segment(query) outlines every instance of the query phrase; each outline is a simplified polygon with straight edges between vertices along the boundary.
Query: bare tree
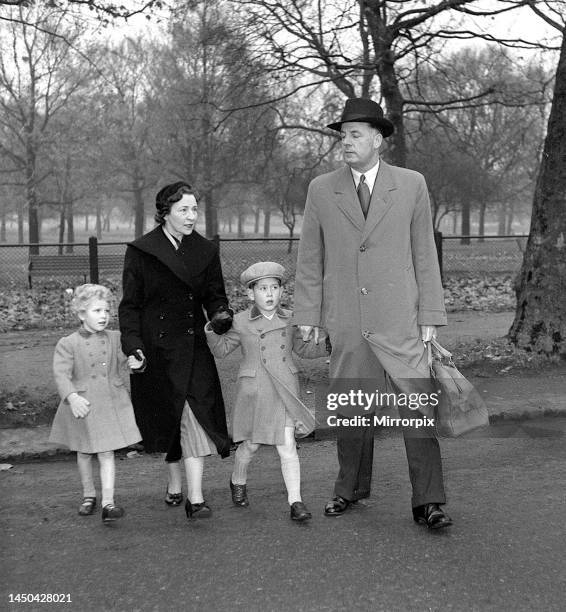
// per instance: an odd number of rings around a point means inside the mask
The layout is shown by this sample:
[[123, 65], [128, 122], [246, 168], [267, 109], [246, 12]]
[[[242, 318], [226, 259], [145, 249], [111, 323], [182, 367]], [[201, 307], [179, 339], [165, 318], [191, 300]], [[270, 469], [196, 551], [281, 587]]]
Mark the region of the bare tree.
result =
[[[285, 95], [292, 95], [298, 90], [330, 82], [344, 95], [382, 98], [396, 129], [391, 141], [387, 156], [398, 165], [406, 165], [407, 154], [403, 116], [407, 110], [428, 108], [441, 109], [446, 106], [465, 105], [480, 100], [492, 92], [492, 88], [477, 92], [472, 96], [461, 93], [430, 100], [411, 96], [405, 85], [408, 79], [415, 81], [415, 75], [422, 67], [435, 62], [444, 43], [451, 39], [463, 40], [479, 37], [491, 42], [496, 40], [493, 35], [463, 25], [460, 16], [493, 17], [527, 4], [527, 0], [501, 0], [486, 10], [478, 0], [442, 0], [434, 2], [386, 0], [348, 0], [338, 3], [327, 0], [290, 0], [286, 2], [275, 0], [234, 0], [245, 12], [249, 24], [257, 34], [257, 52], [267, 58], [268, 68], [275, 74], [282, 73], [290, 85]], [[323, 110], [323, 116], [335, 118], [338, 112], [333, 99]], [[537, 43], [518, 41], [497, 41], [504, 44], [533, 48]]]
[[556, 74], [554, 92], [542, 157], [534, 195], [530, 232], [520, 273], [516, 283], [517, 305], [514, 321], [509, 333], [511, 340], [519, 347], [546, 354], [566, 356], [566, 148], [566, 28], [564, 24], [564, 13], [550, 16], [547, 11], [543, 16], [562, 33], [562, 44]]
[[[38, 158], [41, 153], [48, 127], [52, 118], [63, 111], [69, 100], [88, 80], [89, 71], [77, 66], [78, 60], [73, 55], [69, 46], [53, 33], [64, 32], [67, 39], [77, 41], [80, 34], [78, 24], [72, 22], [64, 11], [48, 8], [31, 6], [17, 9], [20, 20], [3, 24], [0, 39], [0, 125], [10, 136], [9, 144], [0, 143], [0, 153], [12, 161], [14, 170], [23, 172], [28, 212], [29, 241], [36, 244], [40, 238], [38, 189], [44, 177], [38, 174]], [[27, 25], [30, 23], [41, 25], [41, 29]]]

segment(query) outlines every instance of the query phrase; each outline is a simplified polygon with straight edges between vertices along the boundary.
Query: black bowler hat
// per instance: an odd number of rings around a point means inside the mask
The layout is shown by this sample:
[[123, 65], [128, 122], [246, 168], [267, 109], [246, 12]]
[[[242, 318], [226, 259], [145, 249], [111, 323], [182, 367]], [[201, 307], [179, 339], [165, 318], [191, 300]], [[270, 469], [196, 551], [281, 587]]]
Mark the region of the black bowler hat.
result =
[[348, 98], [346, 102], [340, 121], [335, 123], [330, 124], [326, 127], [336, 131], [341, 131], [342, 124], [348, 122], [363, 122], [368, 123], [378, 128], [384, 137], [390, 136], [394, 131], [393, 123], [384, 117], [384, 113], [382, 107], [378, 104], [370, 99], [358, 98]]

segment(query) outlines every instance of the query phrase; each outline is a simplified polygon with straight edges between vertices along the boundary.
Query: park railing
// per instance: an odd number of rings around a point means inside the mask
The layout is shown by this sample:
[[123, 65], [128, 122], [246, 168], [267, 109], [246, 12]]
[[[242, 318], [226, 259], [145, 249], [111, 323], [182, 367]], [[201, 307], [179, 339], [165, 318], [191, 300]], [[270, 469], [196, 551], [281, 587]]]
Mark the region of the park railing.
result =
[[[66, 283], [70, 286], [82, 282], [120, 281], [126, 242], [103, 242], [93, 237], [87, 242], [68, 244], [50, 243], [28, 244], [0, 244], [0, 287], [18, 286], [45, 287], [55, 283]], [[519, 271], [527, 239], [527, 235], [485, 236], [447, 236], [437, 233], [435, 239], [443, 277], [464, 276], [482, 277], [504, 275], [514, 275]], [[225, 279], [237, 282], [241, 273], [246, 267], [259, 260], [277, 261], [287, 269], [289, 276], [294, 277], [299, 239], [286, 237], [276, 238], [224, 238], [216, 236], [214, 240], [219, 246]]]

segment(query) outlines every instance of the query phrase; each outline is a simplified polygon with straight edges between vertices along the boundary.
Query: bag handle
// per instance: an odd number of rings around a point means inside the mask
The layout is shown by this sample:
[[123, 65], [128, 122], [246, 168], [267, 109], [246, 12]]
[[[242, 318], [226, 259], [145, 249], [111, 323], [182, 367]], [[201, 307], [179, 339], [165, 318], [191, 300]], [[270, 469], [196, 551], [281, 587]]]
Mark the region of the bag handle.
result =
[[427, 350], [428, 363], [429, 369], [432, 365], [433, 359], [435, 353], [440, 356], [441, 359], [445, 358], [453, 365], [452, 357], [452, 353], [440, 345], [436, 338], [433, 338], [425, 343]]

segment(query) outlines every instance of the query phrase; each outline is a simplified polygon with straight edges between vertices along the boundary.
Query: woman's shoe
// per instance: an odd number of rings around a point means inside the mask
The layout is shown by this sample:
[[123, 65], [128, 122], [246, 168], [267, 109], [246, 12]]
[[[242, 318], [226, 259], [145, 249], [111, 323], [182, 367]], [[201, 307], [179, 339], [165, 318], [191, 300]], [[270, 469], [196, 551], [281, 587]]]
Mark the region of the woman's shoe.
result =
[[96, 497], [84, 497], [79, 509], [78, 514], [83, 516], [92, 515], [96, 507]]
[[109, 523], [114, 521], [120, 518], [124, 515], [124, 510], [120, 507], [113, 504], [108, 504], [103, 507], [102, 512], [102, 519], [103, 523]]
[[167, 505], [172, 506], [178, 506], [182, 503], [183, 499], [183, 496], [181, 492], [179, 493], [170, 493], [167, 488], [165, 499], [164, 500]]
[[230, 478], [230, 485], [232, 500], [234, 505], [243, 507], [247, 507], [249, 504], [247, 493], [247, 489], [246, 485], [236, 484], [234, 485]]
[[185, 509], [186, 515], [188, 519], [199, 518], [209, 518], [212, 513], [211, 508], [207, 505], [206, 501], [201, 502], [193, 505], [187, 497], [185, 504]]

